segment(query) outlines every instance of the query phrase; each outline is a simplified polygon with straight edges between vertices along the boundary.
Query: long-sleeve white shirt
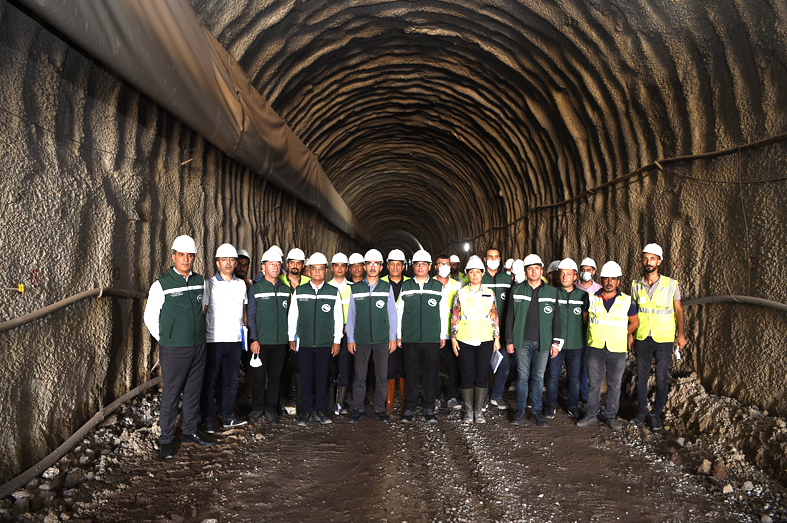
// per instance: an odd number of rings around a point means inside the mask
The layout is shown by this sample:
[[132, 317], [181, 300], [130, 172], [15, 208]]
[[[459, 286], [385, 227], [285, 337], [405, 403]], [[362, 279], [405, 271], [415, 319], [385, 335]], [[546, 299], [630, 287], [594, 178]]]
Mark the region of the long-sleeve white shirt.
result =
[[[440, 334], [440, 338], [447, 340], [448, 338], [448, 330], [449, 308], [447, 305], [447, 294], [444, 289], [441, 300], [440, 307], [440, 319], [441, 325]], [[402, 321], [404, 310], [404, 300], [400, 298], [396, 303], [397, 313], [397, 339], [401, 340], [402, 336]], [[415, 283], [418, 284], [420, 289], [423, 290], [423, 286], [426, 281], [422, 283], [414, 279]]]
[[[334, 323], [334, 343], [339, 345], [343, 336], [344, 320], [341, 299], [337, 292], [335, 303], [333, 307]], [[288, 340], [294, 341], [297, 333], [297, 329], [299, 314], [298, 299], [297, 301], [295, 292], [290, 305], [288, 316]], [[309, 284], [317, 292], [326, 284], [324, 281], [317, 287], [310, 279]], [[325, 296], [321, 296], [323, 299]]]
[[[165, 301], [165, 295], [160, 283], [157, 279], [150, 287], [146, 305], [143, 315], [143, 321], [151, 334], [158, 342], [160, 339], [160, 330], [159, 325], [160, 313]], [[186, 278], [184, 278], [187, 283], [192, 274], [191, 270]], [[171, 270], [182, 277], [173, 267]], [[204, 297], [205, 291], [202, 292]]]

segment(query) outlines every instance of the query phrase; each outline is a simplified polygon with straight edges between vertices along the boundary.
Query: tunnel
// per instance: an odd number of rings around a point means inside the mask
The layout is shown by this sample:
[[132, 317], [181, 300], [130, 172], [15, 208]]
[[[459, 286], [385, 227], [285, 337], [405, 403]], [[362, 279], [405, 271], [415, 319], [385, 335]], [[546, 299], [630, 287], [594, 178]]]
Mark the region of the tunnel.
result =
[[[403, 249], [408, 257], [421, 246], [429, 252], [470, 256], [497, 247], [505, 260], [537, 252], [546, 262], [564, 258], [618, 261], [627, 282], [639, 275], [641, 247], [654, 241], [664, 248], [663, 272], [680, 282], [685, 300], [728, 296], [733, 300], [686, 306], [687, 355], [671, 369], [675, 375], [695, 375], [705, 390], [779, 416], [787, 416], [787, 328], [783, 309], [745, 303], [744, 297], [786, 303], [784, 257], [787, 253], [787, 143], [787, 13], [779, 2], [764, 1], [572, 0], [406, 1], [356, 0], [225, 1], [181, 0], [152, 4], [0, 0], [0, 197], [1, 322], [25, 316], [86, 290], [116, 288], [143, 294], [167, 267], [171, 241], [180, 234], [193, 235], [198, 245], [196, 271], [210, 274], [214, 249], [225, 241], [252, 253], [253, 265], [270, 245], [328, 254]], [[157, 346], [142, 324], [143, 299], [97, 295], [1, 333], [1, 480], [11, 479], [52, 451], [102, 408], [157, 375]]]

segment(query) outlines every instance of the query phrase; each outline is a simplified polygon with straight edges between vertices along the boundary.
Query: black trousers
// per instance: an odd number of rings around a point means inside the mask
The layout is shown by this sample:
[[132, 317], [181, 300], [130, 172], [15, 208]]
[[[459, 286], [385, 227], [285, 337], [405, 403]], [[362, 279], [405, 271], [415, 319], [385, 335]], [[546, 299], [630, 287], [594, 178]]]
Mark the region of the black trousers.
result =
[[278, 345], [260, 345], [259, 359], [263, 365], [256, 367], [249, 366], [248, 372], [252, 380], [252, 410], [260, 411], [264, 410], [270, 413], [275, 413], [278, 405], [283, 368], [286, 354], [289, 349], [288, 344]]
[[643, 340], [635, 340], [637, 371], [637, 398], [639, 406], [638, 414], [647, 414], [648, 400], [648, 384], [652, 362], [655, 356], [656, 393], [652, 411], [652, 416], [659, 417], [662, 413], [666, 403], [669, 380], [669, 370], [672, 359], [672, 351], [674, 342], [656, 342], [650, 336]]
[[461, 376], [460, 387], [463, 389], [469, 389], [475, 387], [488, 389], [488, 376], [490, 369], [490, 362], [494, 346], [494, 341], [482, 342], [479, 346], [469, 345], [459, 341], [459, 347], [458, 364], [461, 370]]
[[196, 434], [199, 415], [199, 405], [206, 359], [206, 343], [185, 347], [159, 347], [159, 354], [163, 383], [159, 423], [162, 431], [159, 440], [160, 444], [171, 444], [174, 439], [174, 432], [181, 392], [183, 392], [183, 405], [182, 430], [184, 434]]
[[[310, 414], [313, 408], [327, 414], [328, 410], [328, 393], [331, 359], [331, 347], [306, 347], [300, 346], [298, 353], [298, 359], [300, 383], [300, 390], [299, 407], [301, 416]], [[313, 382], [315, 388], [311, 387]]]
[[349, 388], [352, 383], [352, 377], [354, 365], [354, 355], [349, 353], [347, 346], [347, 338], [345, 334], [342, 339], [339, 352], [336, 358], [338, 367], [338, 372], [337, 385], [340, 386]]
[[[446, 395], [446, 400], [453, 398], [459, 398], [460, 374], [460, 366], [459, 361], [452, 348], [450, 340], [446, 340], [444, 347], [440, 350], [445, 358], [448, 374], [448, 383]], [[435, 382], [435, 398], [439, 398], [439, 372], [436, 373]], [[439, 371], [439, 361], [438, 363], [438, 371]]]
[[406, 373], [407, 377], [405, 381], [405, 411], [414, 412], [417, 406], [420, 386], [424, 410], [430, 412], [434, 410], [437, 371], [439, 363], [439, 343], [403, 343], [402, 348], [404, 352]]

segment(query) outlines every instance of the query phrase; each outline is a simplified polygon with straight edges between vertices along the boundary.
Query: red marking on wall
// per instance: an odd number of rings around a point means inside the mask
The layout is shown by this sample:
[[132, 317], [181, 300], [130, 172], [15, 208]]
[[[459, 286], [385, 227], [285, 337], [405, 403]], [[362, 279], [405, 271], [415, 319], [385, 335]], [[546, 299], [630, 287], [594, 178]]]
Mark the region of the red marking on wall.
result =
[[113, 277], [115, 281], [118, 281], [120, 278], [121, 270], [119, 266], [115, 266], [113, 272]]
[[43, 281], [43, 273], [41, 269], [33, 269], [30, 273], [30, 278], [31, 286], [37, 288], [41, 286]]

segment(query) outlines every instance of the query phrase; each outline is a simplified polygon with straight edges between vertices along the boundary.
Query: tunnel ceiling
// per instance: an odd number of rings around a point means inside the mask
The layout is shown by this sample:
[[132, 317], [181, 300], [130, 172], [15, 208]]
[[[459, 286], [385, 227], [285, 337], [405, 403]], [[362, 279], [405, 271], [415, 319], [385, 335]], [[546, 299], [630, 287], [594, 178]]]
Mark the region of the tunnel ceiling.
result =
[[[381, 248], [414, 247], [413, 236], [431, 250], [515, 220], [533, 206], [558, 202], [662, 157], [709, 151], [780, 132], [783, 122], [775, 116], [785, 104], [783, 61], [785, 14], [765, 2], [643, 1], [473, 2], [249, 1], [192, 0], [196, 14], [245, 69], [258, 89], [319, 159], [341, 195]], [[778, 75], [762, 74], [776, 65], [782, 68]]]

